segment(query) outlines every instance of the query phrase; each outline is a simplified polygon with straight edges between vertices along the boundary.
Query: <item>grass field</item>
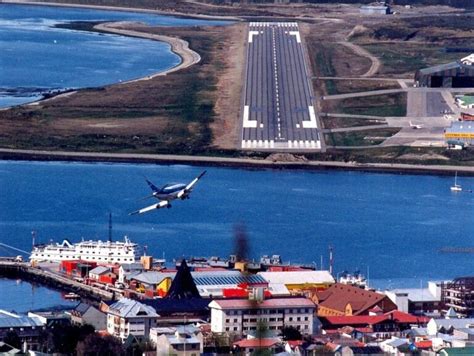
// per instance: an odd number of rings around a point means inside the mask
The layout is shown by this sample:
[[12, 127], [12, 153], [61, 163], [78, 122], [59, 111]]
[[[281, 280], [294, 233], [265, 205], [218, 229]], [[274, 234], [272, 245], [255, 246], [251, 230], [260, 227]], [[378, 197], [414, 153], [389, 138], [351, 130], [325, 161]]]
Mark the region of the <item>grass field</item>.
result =
[[[398, 83], [394, 81], [375, 81], [359, 79], [343, 80], [338, 80], [328, 79], [323, 81], [328, 91], [327, 95], [331, 95], [351, 93], [366, 91], [378, 90], [391, 89], [399, 89], [400, 87]], [[330, 81], [330, 85], [326, 84]]]
[[431, 66], [454, 61], [471, 53], [463, 52], [448, 52], [444, 49], [447, 47], [433, 44], [422, 44], [416, 43], [402, 42], [397, 44], [387, 43], [362, 44], [360, 45], [380, 59], [383, 65], [380, 72], [381, 75], [394, 76], [401, 76], [412, 79], [416, 70]]
[[359, 118], [345, 117], [336, 117], [322, 116], [321, 118], [323, 125], [323, 127], [327, 129], [340, 128], [355, 127], [359, 126], [376, 125], [381, 125], [385, 124], [385, 120], [381, 119], [379, 120]]
[[322, 108], [324, 112], [350, 114], [354, 115], [385, 116], [406, 116], [406, 105], [407, 97], [406, 93], [397, 93], [395, 94], [376, 95], [336, 100], [327, 100], [322, 102]]
[[383, 142], [387, 138], [392, 136], [400, 130], [396, 128], [382, 128], [380, 129], [367, 130], [361, 131], [345, 132], [341, 132], [325, 134], [326, 142], [328, 145], [335, 146], [364, 146], [377, 145]]

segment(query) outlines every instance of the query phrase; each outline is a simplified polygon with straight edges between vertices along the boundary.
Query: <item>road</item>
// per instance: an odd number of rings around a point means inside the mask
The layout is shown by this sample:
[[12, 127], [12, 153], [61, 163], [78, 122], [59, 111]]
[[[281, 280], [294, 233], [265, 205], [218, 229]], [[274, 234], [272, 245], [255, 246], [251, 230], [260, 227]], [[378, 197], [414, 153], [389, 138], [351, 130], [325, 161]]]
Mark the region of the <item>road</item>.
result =
[[313, 102], [314, 98], [306, 65], [303, 45], [297, 22], [251, 22], [249, 26], [245, 83], [242, 102], [242, 148], [256, 150], [294, 150], [299, 151], [320, 150], [322, 145], [318, 127], [320, 127]]

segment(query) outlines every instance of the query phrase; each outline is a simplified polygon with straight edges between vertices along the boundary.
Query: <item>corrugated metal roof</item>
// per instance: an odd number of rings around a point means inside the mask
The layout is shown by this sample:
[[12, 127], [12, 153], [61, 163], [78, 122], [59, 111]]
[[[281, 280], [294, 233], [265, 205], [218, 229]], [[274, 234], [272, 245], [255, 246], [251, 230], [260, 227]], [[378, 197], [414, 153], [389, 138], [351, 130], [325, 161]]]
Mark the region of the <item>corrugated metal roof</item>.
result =
[[143, 304], [137, 301], [126, 298], [123, 298], [111, 305], [110, 304], [109, 310], [111, 314], [118, 315], [122, 317], [133, 317], [141, 315], [146, 316], [150, 316], [157, 317], [158, 315], [153, 307]]
[[334, 279], [328, 271], [288, 271], [286, 272], [260, 272], [257, 274], [263, 277], [267, 281], [272, 284], [283, 284], [287, 285], [294, 284], [328, 284], [335, 283]]
[[[195, 284], [199, 287], [219, 286], [223, 287], [230, 286], [235, 286], [242, 283], [257, 284], [266, 284], [267, 282], [264, 278], [258, 275], [246, 275], [238, 271], [217, 271], [213, 272], [191, 272]], [[148, 272], [144, 272], [137, 275], [132, 278], [133, 279], [146, 284], [159, 284], [163, 279], [168, 277], [174, 279], [176, 273], [165, 273], [153, 271]]]
[[197, 286], [234, 286], [242, 283], [257, 284], [266, 284], [267, 282], [264, 278], [258, 275], [245, 275], [238, 271], [224, 271], [220, 272], [193, 272], [192, 275], [195, 282]]
[[474, 123], [469, 122], [457, 121], [453, 121], [451, 127], [450, 127], [446, 129], [446, 133], [474, 133]]
[[31, 327], [44, 326], [45, 324], [39, 318], [26, 316], [8, 312], [0, 309], [0, 328], [10, 328]]
[[419, 71], [420, 73], [425, 75], [430, 74], [436, 73], [459, 68], [466, 67], [470, 70], [470, 67], [462, 64], [463, 63], [458, 62], [454, 61], [456, 62], [451, 62], [430, 67], [421, 69]]
[[89, 271], [89, 275], [91, 274], [95, 274], [99, 275], [107, 272], [111, 269], [110, 268], [103, 266], [98, 266]]

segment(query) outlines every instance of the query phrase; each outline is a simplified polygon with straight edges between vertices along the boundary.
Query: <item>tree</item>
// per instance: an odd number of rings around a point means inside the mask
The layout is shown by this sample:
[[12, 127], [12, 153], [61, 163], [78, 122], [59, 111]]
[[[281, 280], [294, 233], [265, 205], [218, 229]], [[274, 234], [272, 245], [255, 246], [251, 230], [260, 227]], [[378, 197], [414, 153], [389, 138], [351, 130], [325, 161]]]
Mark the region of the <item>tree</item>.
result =
[[282, 329], [281, 334], [283, 338], [285, 341], [292, 340], [302, 340], [302, 335], [299, 330], [291, 326], [287, 326]]
[[8, 331], [4, 339], [3, 338], [3, 342], [17, 349], [21, 349], [22, 343], [20, 338], [16, 331]]
[[70, 354], [74, 352], [79, 341], [83, 341], [88, 336], [95, 333], [94, 327], [88, 324], [79, 326], [70, 325], [59, 328], [57, 328], [52, 332], [53, 336], [54, 351], [57, 352]]
[[103, 337], [97, 334], [89, 334], [83, 341], [79, 341], [76, 348], [76, 352], [78, 356], [118, 356], [125, 355], [125, 350], [120, 340], [110, 335], [104, 336]]

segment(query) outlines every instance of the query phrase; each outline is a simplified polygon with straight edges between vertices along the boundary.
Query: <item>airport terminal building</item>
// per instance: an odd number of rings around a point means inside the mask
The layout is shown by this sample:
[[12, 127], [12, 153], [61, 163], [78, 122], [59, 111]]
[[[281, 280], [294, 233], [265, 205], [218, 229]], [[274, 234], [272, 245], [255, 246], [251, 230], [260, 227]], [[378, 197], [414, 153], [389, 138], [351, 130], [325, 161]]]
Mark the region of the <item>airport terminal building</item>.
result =
[[418, 87], [434, 87], [459, 88], [474, 87], [474, 54], [457, 61], [418, 70], [415, 75], [415, 82]]
[[451, 141], [455, 140], [464, 144], [470, 145], [474, 145], [474, 123], [470, 122], [458, 121], [454, 121], [451, 126], [445, 130], [445, 138], [447, 141]]

